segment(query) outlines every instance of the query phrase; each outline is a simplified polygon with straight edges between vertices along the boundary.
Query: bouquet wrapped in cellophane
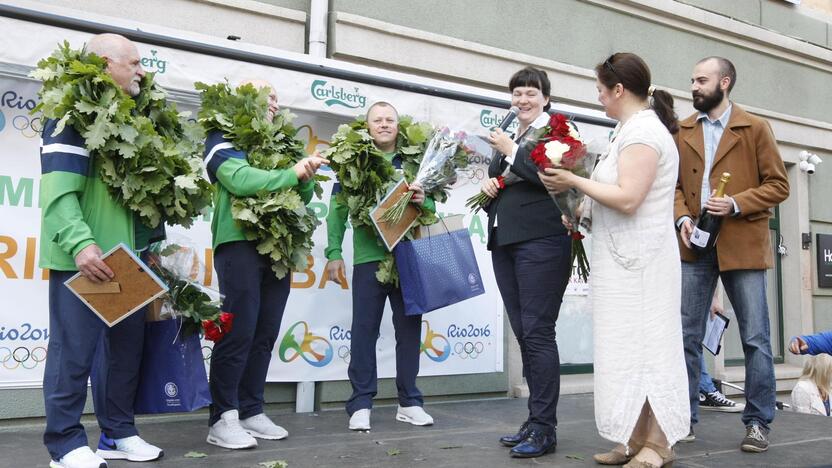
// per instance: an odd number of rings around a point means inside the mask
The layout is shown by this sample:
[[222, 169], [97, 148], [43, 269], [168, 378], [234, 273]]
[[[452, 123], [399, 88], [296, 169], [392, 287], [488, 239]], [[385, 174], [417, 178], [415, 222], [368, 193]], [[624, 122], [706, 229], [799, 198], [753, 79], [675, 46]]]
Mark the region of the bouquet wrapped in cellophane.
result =
[[150, 246], [150, 258], [147, 265], [169, 286], [169, 292], [162, 296], [162, 305], [160, 318], [182, 318], [182, 332], [184, 336], [202, 331], [207, 339], [217, 342], [232, 329], [233, 314], [220, 310], [224, 296], [217, 291], [200, 283], [197, 278], [204, 277], [205, 267], [188, 239], [180, 237], [173, 240], [169, 239], [155, 243]]
[[[530, 155], [531, 160], [541, 172], [548, 168], [554, 168], [567, 170], [583, 178], [590, 178], [597, 155], [593, 152], [587, 152], [587, 146], [575, 128], [563, 114], [555, 114], [550, 117], [549, 124], [542, 129], [537, 143]], [[580, 232], [577, 211], [586, 194], [574, 188], [562, 192], [550, 194], [561, 212], [573, 226], [572, 236], [572, 266], [577, 266], [578, 274], [582, 280], [587, 281], [590, 268], [585, 249], [582, 242], [584, 235]]]
[[[435, 132], [427, 146], [414, 179], [410, 184], [420, 184], [425, 194], [443, 191], [450, 185], [454, 184], [457, 179], [457, 170], [463, 166], [455, 157], [458, 152], [458, 148], [462, 143], [461, 138], [465, 138], [463, 133], [454, 134], [447, 128]], [[414, 191], [407, 191], [401, 197], [383, 213], [379, 220], [386, 223], [395, 224], [401, 220], [407, 204], [411, 201]]]

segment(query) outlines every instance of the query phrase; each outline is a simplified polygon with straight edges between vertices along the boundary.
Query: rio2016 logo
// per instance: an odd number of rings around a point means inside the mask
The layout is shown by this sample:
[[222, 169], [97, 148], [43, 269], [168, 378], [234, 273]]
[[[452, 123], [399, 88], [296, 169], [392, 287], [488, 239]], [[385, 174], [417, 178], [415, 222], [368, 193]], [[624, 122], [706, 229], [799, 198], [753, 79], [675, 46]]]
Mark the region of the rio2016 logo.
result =
[[[30, 99], [12, 90], [7, 90], [0, 97], [0, 107], [10, 109], [12, 113], [22, 112], [21, 114], [8, 117], [9, 123], [24, 136], [28, 138], [34, 138], [40, 136], [42, 129], [41, 117], [30, 116], [29, 113], [36, 107], [37, 103], [34, 99]], [[2, 131], [6, 125], [7, 121], [6, 115], [0, 109], [0, 131]]]
[[420, 352], [423, 352], [427, 357], [435, 362], [442, 362], [448, 359], [451, 353], [451, 347], [448, 339], [444, 336], [432, 330], [427, 320], [422, 320], [424, 334], [420, 346]]
[[310, 365], [314, 367], [324, 367], [332, 361], [333, 355], [333, 348], [330, 342], [323, 337], [314, 335], [310, 333], [308, 324], [304, 321], [300, 321], [290, 326], [280, 343], [278, 350], [278, 356], [281, 361], [287, 363], [291, 362], [300, 357]]
[[331, 84], [324, 80], [316, 80], [312, 82], [310, 90], [313, 97], [317, 100], [323, 101], [329, 107], [337, 105], [352, 109], [365, 108], [367, 101], [367, 97], [361, 94], [358, 87], [354, 87], [354, 91], [350, 91], [343, 87]]

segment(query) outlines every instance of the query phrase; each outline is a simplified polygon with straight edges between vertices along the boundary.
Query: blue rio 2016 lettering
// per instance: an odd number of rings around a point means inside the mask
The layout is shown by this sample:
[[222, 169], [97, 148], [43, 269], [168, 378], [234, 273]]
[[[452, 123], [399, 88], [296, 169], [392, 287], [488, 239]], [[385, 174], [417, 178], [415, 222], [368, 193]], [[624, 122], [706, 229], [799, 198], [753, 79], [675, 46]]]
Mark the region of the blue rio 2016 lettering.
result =
[[35, 100], [31, 99], [27, 99], [13, 91], [6, 91], [0, 98], [0, 106], [21, 110], [25, 109], [30, 111], [34, 109], [37, 104]]
[[351, 330], [342, 328], [336, 325], [336, 326], [331, 327], [329, 334], [330, 340], [337, 341], [351, 341]]
[[33, 341], [42, 340], [47, 340], [49, 337], [48, 328], [39, 329], [37, 328], [33, 328], [31, 324], [27, 323], [22, 323], [19, 328], [11, 328], [7, 330], [6, 327], [0, 327], [0, 341], [9, 340], [9, 341], [24, 340], [29, 340]]
[[476, 327], [472, 324], [460, 327], [454, 324], [453, 324], [448, 327], [447, 333], [448, 337], [455, 338], [490, 337], [491, 333], [490, 328], [490, 324], [488, 324], [483, 327]]

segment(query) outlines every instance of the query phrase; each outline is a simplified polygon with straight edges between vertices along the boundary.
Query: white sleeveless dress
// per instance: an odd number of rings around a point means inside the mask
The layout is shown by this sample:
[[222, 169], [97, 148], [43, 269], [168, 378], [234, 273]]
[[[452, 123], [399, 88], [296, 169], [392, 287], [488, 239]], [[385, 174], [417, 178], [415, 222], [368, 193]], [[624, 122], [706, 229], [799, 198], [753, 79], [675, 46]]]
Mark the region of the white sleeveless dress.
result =
[[681, 266], [673, 219], [674, 195], [678, 172], [678, 151], [671, 136], [654, 112], [650, 109], [639, 112], [615, 130], [609, 152], [601, 159], [592, 175], [593, 180], [609, 184], [617, 184], [619, 152], [631, 144], [645, 144], [660, 154], [656, 177], [644, 201], [634, 215], [627, 215], [595, 202], [591, 203], [592, 236], [590, 285], [594, 330], [594, 391], [596, 424], [601, 437], [627, 445], [646, 398], [650, 404], [659, 424], [671, 445], [688, 434], [690, 421], [687, 374], [684, 360], [680, 309], [681, 287]]

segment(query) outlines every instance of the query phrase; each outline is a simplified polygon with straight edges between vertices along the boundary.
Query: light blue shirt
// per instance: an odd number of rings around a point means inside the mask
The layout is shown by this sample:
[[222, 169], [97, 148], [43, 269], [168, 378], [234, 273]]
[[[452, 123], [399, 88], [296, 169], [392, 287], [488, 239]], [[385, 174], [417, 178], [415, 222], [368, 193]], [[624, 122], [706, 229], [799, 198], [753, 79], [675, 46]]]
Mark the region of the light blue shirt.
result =
[[704, 206], [711, 194], [710, 180], [709, 179], [715, 156], [720, 140], [729, 121], [733, 105], [729, 104], [722, 116], [715, 120], [711, 120], [707, 113], [700, 112], [697, 120], [701, 120], [702, 124], [704, 141], [704, 156], [705, 158], [701, 189], [701, 201], [700, 206]]

